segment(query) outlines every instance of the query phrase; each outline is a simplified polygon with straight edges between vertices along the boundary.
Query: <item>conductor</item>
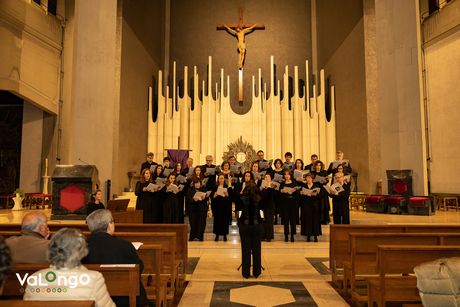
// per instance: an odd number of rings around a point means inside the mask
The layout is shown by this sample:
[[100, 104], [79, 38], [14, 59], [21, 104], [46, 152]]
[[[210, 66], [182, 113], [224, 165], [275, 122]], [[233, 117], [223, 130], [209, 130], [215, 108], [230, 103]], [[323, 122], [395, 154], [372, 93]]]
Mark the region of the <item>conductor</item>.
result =
[[252, 253], [253, 275], [256, 279], [261, 273], [261, 240], [263, 236], [263, 218], [260, 212], [259, 203], [261, 199], [261, 194], [259, 189], [255, 183], [252, 173], [248, 171], [243, 174], [244, 179], [238, 196], [239, 200], [237, 203], [238, 207], [236, 208], [238, 219], [238, 223], [241, 243], [242, 255], [242, 276], [245, 278], [249, 278], [250, 274], [251, 258]]

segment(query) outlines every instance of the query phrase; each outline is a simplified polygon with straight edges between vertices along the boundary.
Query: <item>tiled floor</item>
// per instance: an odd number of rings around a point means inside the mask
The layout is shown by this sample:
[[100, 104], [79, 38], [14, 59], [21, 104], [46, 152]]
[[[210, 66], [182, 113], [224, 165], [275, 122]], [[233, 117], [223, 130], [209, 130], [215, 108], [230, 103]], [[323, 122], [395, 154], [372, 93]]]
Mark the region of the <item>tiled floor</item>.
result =
[[[275, 226], [275, 240], [271, 242], [262, 242], [262, 264], [265, 269], [258, 278], [242, 279], [241, 271], [236, 270], [241, 262], [241, 253], [237, 226], [232, 226], [227, 242], [214, 242], [214, 234], [206, 232], [204, 242], [195, 241], [189, 243], [189, 256], [194, 267], [190, 266], [187, 277], [188, 284], [178, 306], [271, 306], [275, 305], [290, 306], [330, 306], [339, 307], [348, 305], [336, 291], [330, 286], [330, 276], [327, 272], [329, 252], [329, 226], [322, 226], [323, 235], [319, 239], [319, 243], [307, 242], [300, 235], [296, 235], [296, 242], [285, 243], [283, 239], [282, 226]], [[352, 223], [359, 224], [368, 223], [376, 223], [380, 224], [389, 223], [460, 223], [460, 213], [452, 211], [448, 212], [440, 211], [434, 216], [418, 216], [377, 214], [352, 211], [351, 216]], [[0, 223], [20, 223], [24, 211], [0, 210]], [[207, 231], [211, 231], [212, 227], [207, 226]], [[49, 223], [60, 223], [60, 221], [52, 221]], [[84, 221], [75, 221], [75, 223], [84, 223]]]
[[[189, 256], [200, 258], [193, 274], [188, 276], [189, 283], [178, 306], [272, 306], [278, 302], [270, 303], [275, 288], [287, 288], [293, 291], [302, 291], [302, 287], [298, 287], [300, 282], [304, 287], [303, 299], [310, 297], [314, 303], [298, 304], [304, 306], [348, 306], [347, 302], [332, 288], [329, 282], [331, 277], [327, 272], [328, 268], [329, 246], [329, 226], [323, 226], [323, 235], [318, 243], [306, 242], [298, 234], [294, 243], [287, 243], [283, 242], [282, 226], [275, 226], [275, 240], [271, 242], [262, 242], [262, 264], [265, 269], [259, 278], [242, 279], [241, 272], [236, 270], [241, 262], [241, 253], [237, 228], [232, 226], [228, 242], [213, 242], [214, 234], [207, 233], [204, 242], [189, 242]], [[390, 223], [460, 223], [460, 213], [452, 211], [448, 212], [440, 211], [434, 216], [385, 215], [352, 211], [351, 215], [352, 223], [366, 224], [373, 223], [381, 224]], [[236, 297], [229, 294], [232, 288], [248, 288], [249, 291], [239, 293], [238, 298], [232, 301]], [[281, 304], [283, 306], [296, 306], [295, 302]], [[260, 288], [251, 288], [255, 284], [268, 286]], [[285, 295], [281, 294], [276, 297]]]

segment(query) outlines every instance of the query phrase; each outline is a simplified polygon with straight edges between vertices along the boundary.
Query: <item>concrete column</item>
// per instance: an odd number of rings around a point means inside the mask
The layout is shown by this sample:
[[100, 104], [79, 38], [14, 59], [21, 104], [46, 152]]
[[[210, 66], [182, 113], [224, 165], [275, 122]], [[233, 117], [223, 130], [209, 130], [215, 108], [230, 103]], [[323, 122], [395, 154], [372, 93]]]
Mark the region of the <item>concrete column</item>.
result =
[[19, 187], [26, 193], [33, 193], [42, 191], [41, 183], [42, 155], [43, 125], [43, 111], [37, 107], [27, 102], [24, 102], [23, 113], [22, 141], [21, 148], [21, 158], [20, 183]]
[[[382, 177], [386, 178], [384, 171], [388, 169], [412, 169], [414, 174], [413, 181], [414, 194], [419, 195], [427, 194], [426, 175], [426, 161], [423, 116], [423, 109], [420, 98], [420, 81], [419, 52], [421, 44], [420, 39], [417, 0], [406, 1], [390, 0], [375, 0], [375, 14], [377, 62], [378, 66], [377, 75], [377, 98], [379, 106], [380, 122], [380, 142], [382, 173]], [[373, 140], [374, 136], [370, 135], [368, 140]], [[367, 84], [370, 79], [366, 75]]]
[[380, 118], [380, 112], [378, 96], [378, 70], [376, 52], [377, 54], [376, 31], [375, 4], [375, 0], [363, 0], [363, 7], [364, 51], [366, 90], [367, 127], [368, 143], [366, 150], [368, 158], [368, 169], [360, 172], [358, 179], [359, 186], [363, 179], [368, 181], [368, 191], [375, 194], [378, 180], [385, 181], [385, 173], [382, 169], [381, 159]]
[[114, 120], [119, 109], [116, 108], [116, 84], [114, 80], [116, 73], [116, 47], [117, 1], [107, 0], [96, 1], [86, 0], [75, 1], [75, 12], [73, 23], [73, 38], [72, 71], [66, 71], [65, 78], [71, 78], [71, 82], [66, 83], [66, 90], [72, 92], [64, 103], [70, 106], [67, 114], [65, 135], [68, 152], [67, 160], [62, 163], [79, 164], [93, 164], [98, 167], [101, 184], [103, 189], [107, 180], [113, 178], [113, 153], [115, 142]]

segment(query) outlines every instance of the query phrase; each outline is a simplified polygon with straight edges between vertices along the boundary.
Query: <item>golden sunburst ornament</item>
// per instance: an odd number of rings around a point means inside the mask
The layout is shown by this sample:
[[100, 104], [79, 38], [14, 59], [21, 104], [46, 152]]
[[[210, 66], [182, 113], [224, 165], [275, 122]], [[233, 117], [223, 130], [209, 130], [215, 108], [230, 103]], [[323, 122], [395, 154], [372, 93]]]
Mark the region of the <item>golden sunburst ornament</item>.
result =
[[243, 171], [250, 170], [252, 162], [256, 159], [256, 153], [253, 147], [249, 142], [243, 141], [241, 135], [236, 142], [233, 142], [227, 145], [227, 150], [223, 156], [223, 161], [227, 161], [230, 156], [235, 156], [236, 160], [243, 165]]

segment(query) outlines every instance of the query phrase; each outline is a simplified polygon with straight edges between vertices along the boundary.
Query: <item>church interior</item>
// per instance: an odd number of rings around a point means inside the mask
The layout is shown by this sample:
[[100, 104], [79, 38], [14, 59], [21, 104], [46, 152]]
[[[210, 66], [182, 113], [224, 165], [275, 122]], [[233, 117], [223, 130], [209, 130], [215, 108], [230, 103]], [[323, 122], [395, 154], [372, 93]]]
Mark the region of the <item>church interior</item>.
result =
[[[423, 264], [452, 266], [449, 277], [460, 273], [460, 196], [454, 170], [460, 169], [459, 104], [460, 52], [460, 0], [195, 0], [1, 0], [0, 9], [0, 231], [12, 258], [3, 269], [3, 239], [0, 243], [0, 277], [5, 276], [0, 306], [48, 306], [54, 299], [61, 306], [72, 306], [72, 300], [81, 300], [79, 306], [141, 306], [375, 306], [454, 306], [460, 296], [460, 285], [437, 293]], [[51, 255], [61, 236], [72, 236], [68, 229], [77, 229], [89, 254], [78, 258], [90, 269], [101, 273], [106, 284], [107, 300], [93, 296], [75, 297], [73, 292], [41, 296], [21, 286], [13, 273], [33, 273], [55, 265]], [[104, 233], [133, 243], [138, 262], [89, 262], [95, 225], [105, 224]], [[24, 227], [32, 217], [36, 230], [43, 217], [48, 231], [39, 238], [46, 242], [49, 263], [18, 263], [10, 237], [27, 235]]]

